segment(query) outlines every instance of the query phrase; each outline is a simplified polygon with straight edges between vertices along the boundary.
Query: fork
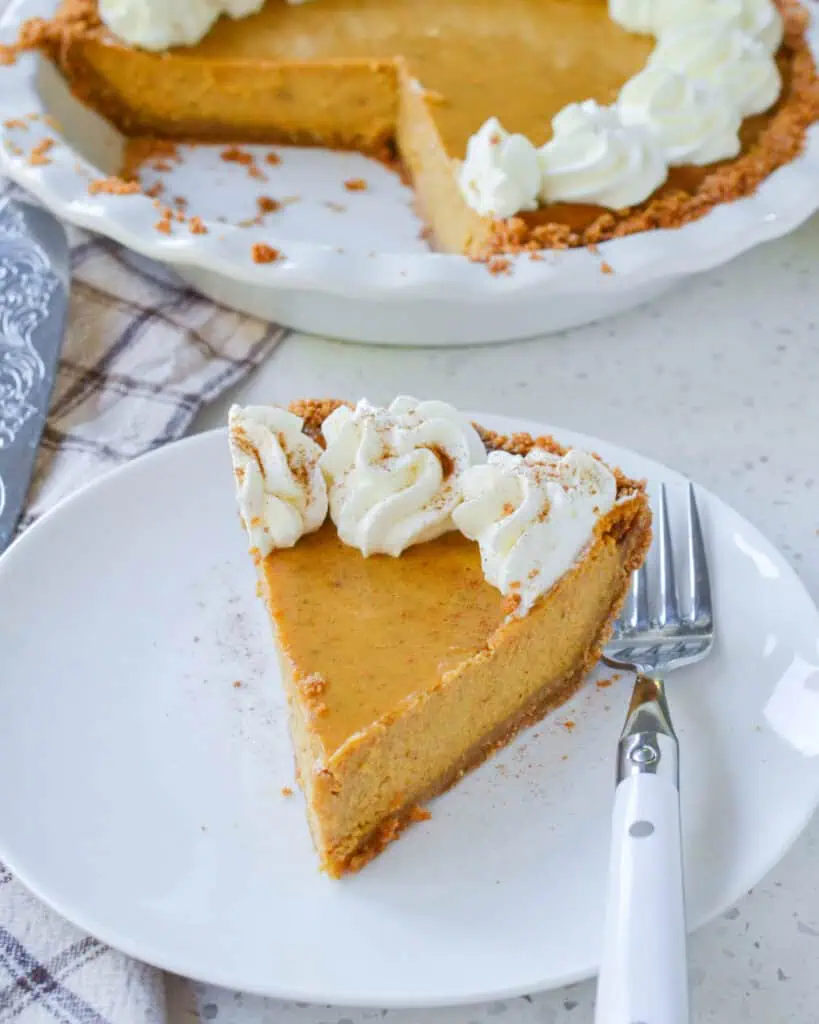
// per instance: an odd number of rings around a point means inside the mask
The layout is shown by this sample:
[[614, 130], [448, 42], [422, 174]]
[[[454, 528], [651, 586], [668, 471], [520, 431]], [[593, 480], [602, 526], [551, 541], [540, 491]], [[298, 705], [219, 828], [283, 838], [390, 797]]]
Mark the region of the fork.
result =
[[693, 486], [689, 483], [687, 537], [688, 608], [681, 613], [676, 583], [666, 487], [660, 487], [655, 541], [658, 569], [656, 592], [651, 594], [645, 565], [633, 575], [626, 603], [602, 658], [608, 666], [637, 673], [626, 719], [619, 742], [606, 919], [595, 1016], [595, 1024], [689, 1024], [684, 888], [679, 805], [679, 750], [662, 679], [671, 671], [704, 659], [712, 649], [715, 635], [709, 576], [700, 518]]

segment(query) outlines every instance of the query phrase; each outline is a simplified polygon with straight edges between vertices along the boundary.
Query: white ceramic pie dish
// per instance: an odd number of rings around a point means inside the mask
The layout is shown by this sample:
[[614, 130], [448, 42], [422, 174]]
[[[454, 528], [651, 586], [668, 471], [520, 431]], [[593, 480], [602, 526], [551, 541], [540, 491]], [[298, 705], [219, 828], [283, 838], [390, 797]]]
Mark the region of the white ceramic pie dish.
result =
[[[244, 168], [219, 161], [218, 150], [202, 146], [189, 152], [168, 188], [179, 188], [189, 201], [189, 212], [204, 216], [210, 232], [197, 236], [182, 228], [169, 236], [156, 231], [157, 214], [147, 196], [88, 195], [89, 181], [118, 169], [123, 141], [117, 132], [71, 97], [57, 72], [41, 57], [28, 54], [3, 71], [0, 95], [0, 169], [66, 220], [115, 239], [135, 251], [170, 264], [198, 290], [224, 304], [308, 332], [372, 343], [438, 345], [492, 342], [547, 333], [599, 319], [643, 303], [685, 277], [717, 267], [754, 246], [792, 231], [819, 208], [819, 123], [810, 129], [804, 154], [769, 177], [753, 196], [720, 207], [683, 229], [649, 232], [603, 244], [598, 254], [582, 250], [548, 253], [543, 261], [514, 258], [511, 273], [494, 275], [463, 257], [430, 253], [418, 235], [420, 225], [410, 209], [411, 193], [379, 165], [353, 154], [279, 148], [284, 157], [279, 167], [265, 169], [269, 182], [251, 181]], [[0, 21], [0, 42], [12, 42], [23, 19], [53, 14], [57, 0], [13, 0]], [[299, 198], [260, 227], [238, 227], [236, 222], [252, 217], [259, 194]], [[286, 259], [270, 264], [254, 263], [250, 247], [261, 240], [284, 252]], [[59, 140], [42, 166], [32, 166], [27, 153], [45, 135]], [[343, 181], [363, 176], [371, 186], [365, 192], [347, 193]], [[61, 125], [58, 135], [41, 120], [28, 119], [33, 114], [52, 114]], [[819, 31], [814, 17], [809, 33], [810, 46], [819, 60]], [[28, 121], [25, 130], [8, 125], [21, 117]], [[615, 273], [601, 272], [605, 260]]]

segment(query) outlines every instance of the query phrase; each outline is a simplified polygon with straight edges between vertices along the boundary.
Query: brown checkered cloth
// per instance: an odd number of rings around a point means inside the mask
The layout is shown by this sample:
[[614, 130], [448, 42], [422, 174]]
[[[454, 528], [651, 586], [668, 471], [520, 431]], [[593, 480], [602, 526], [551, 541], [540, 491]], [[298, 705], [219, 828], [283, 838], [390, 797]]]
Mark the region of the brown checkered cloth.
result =
[[[70, 229], [73, 274], [69, 325], [23, 526], [27, 526], [48, 507], [107, 470], [182, 436], [204, 404], [243, 378], [269, 354], [285, 333], [282, 329], [218, 307], [183, 286], [163, 268], [127, 253], [110, 241]], [[134, 961], [75, 929], [35, 900], [0, 863], [0, 1024], [157, 1024], [164, 1020], [164, 990], [160, 973]], [[0, 181], [0, 203], [6, 193]]]

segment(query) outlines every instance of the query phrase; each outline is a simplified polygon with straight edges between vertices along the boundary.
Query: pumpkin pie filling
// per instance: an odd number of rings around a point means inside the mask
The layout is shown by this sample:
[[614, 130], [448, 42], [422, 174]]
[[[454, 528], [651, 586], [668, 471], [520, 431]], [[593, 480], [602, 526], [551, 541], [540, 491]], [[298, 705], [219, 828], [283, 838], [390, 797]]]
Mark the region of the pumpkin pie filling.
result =
[[197, 141], [252, 141], [325, 145], [377, 153], [394, 146], [412, 181], [436, 247], [482, 258], [498, 253], [588, 244], [650, 228], [678, 226], [706, 214], [714, 205], [752, 192], [767, 175], [800, 153], [808, 126], [819, 117], [819, 87], [814, 62], [805, 39], [806, 12], [791, 0], [779, 0], [786, 31], [776, 59], [784, 84], [778, 101], [769, 111], [744, 119], [739, 157], [703, 166], [672, 167], [665, 183], [644, 202], [618, 211], [585, 202], [547, 202], [534, 211], [501, 218], [481, 215], [464, 200], [455, 172], [471, 138], [490, 116], [538, 146], [549, 140], [552, 116], [576, 100], [591, 99], [602, 105], [614, 103], [621, 87], [644, 67], [655, 43], [651, 37], [629, 32], [613, 21], [603, 0], [460, 0], [323, 0], [295, 5], [268, 0], [258, 13], [236, 21], [223, 16], [198, 44], [155, 53], [122, 44], [101, 22], [96, 0], [64, 0], [56, 19], [29, 25], [20, 43], [44, 48], [59, 65], [76, 94], [130, 136]]

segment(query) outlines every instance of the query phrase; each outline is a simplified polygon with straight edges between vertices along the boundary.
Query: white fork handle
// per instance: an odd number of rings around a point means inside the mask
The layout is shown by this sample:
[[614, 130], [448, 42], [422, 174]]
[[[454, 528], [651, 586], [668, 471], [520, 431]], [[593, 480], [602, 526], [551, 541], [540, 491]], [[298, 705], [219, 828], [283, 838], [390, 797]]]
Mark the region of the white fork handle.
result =
[[596, 1024], [689, 1024], [686, 934], [680, 824], [679, 792], [674, 780], [660, 774], [636, 773], [624, 778], [617, 786], [614, 804], [608, 899], [595, 1020]]

